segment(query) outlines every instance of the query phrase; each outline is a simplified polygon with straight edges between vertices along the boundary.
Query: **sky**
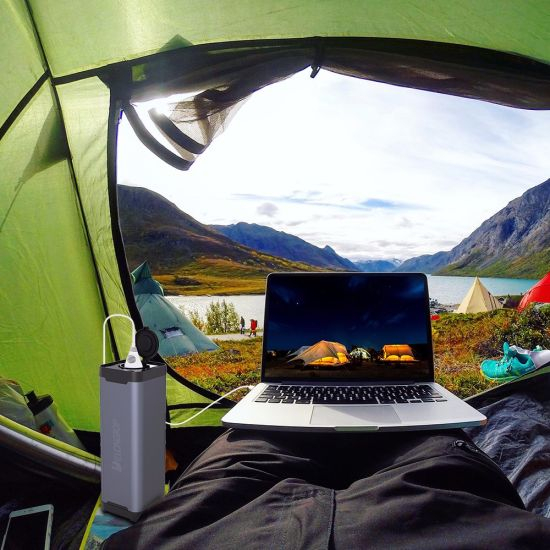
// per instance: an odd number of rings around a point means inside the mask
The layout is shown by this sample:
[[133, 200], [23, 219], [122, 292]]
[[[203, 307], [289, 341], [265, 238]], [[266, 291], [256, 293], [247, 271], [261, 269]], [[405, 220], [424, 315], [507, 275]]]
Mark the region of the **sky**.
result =
[[295, 235], [319, 247], [331, 246], [337, 253], [353, 261], [368, 259], [405, 259], [452, 248], [513, 199], [550, 177], [549, 136], [550, 112], [518, 110], [482, 102], [350, 78], [323, 70], [312, 80], [308, 70], [257, 92], [241, 107], [224, 133], [218, 137], [187, 173], [175, 170], [147, 150], [137, 139], [125, 119], [120, 124], [118, 158], [118, 183], [142, 186], [162, 194], [189, 215], [206, 224], [256, 223]]

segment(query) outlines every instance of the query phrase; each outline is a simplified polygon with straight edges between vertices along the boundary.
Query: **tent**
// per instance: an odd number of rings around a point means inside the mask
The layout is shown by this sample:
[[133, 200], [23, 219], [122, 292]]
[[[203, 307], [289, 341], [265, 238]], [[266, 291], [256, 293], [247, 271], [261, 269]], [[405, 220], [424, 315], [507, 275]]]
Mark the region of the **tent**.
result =
[[296, 350], [287, 354], [287, 358], [290, 359], [295, 357], [299, 355], [303, 352], [309, 348], [309, 346], [305, 345], [300, 347]]
[[455, 313], [474, 313], [491, 311], [493, 310], [503, 308], [502, 304], [492, 295], [480, 281], [479, 277], [476, 277], [472, 285], [463, 299], [459, 306], [455, 311]]
[[[118, 221], [116, 174], [117, 127], [123, 110], [139, 136], [154, 153], [179, 169], [187, 169], [221, 131], [239, 105], [256, 90], [310, 67], [313, 77], [321, 68], [356, 77], [529, 109], [550, 109], [550, 13], [545, 2], [536, 0], [520, 7], [495, 0], [441, 2], [381, 1], [338, 1], [217, 2], [214, 10], [202, 2], [137, 0], [133, 8], [108, 0], [94, 1], [13, 0], [0, 3], [0, 62], [4, 77], [0, 85], [0, 279], [11, 282], [9, 292], [0, 292], [0, 331], [2, 375], [25, 380], [39, 393], [51, 393], [73, 427], [94, 432], [99, 426], [97, 366], [101, 360], [102, 322], [110, 313], [129, 313], [140, 327], [141, 320], [134, 298]], [[134, 103], [177, 93], [195, 93], [188, 99], [172, 103], [168, 116], [153, 109], [146, 114], [174, 148], [170, 151], [150, 134], [135, 113]], [[208, 402], [214, 396], [169, 374], [168, 405]], [[129, 337], [129, 326], [121, 319], [109, 322], [108, 359], [123, 357]], [[218, 408], [201, 417], [201, 423], [216, 425], [224, 411]], [[65, 376], [55, 376], [60, 368], [69, 369]]]
[[[312, 78], [322, 69], [350, 76], [527, 109], [550, 109], [550, 12], [544, 0], [525, 2], [458, 0], [454, 2], [300, 0], [209, 2], [162, 0], [137, 0], [131, 4], [106, 0], [8, 0], [0, 3], [0, 168], [0, 278], [5, 284], [0, 296], [0, 369], [3, 376], [20, 381], [39, 394], [50, 393], [68, 422], [90, 441], [86, 455], [0, 417], [1, 447], [46, 467], [45, 453], [49, 453], [49, 466], [59, 473], [97, 481], [99, 461], [93, 442], [99, 428], [99, 376], [103, 320], [111, 313], [130, 313], [138, 328], [143, 324], [134, 297], [118, 221], [117, 198], [117, 128], [123, 111], [141, 140], [157, 155], [178, 169], [187, 170], [229, 121], [240, 104], [256, 90], [310, 67]], [[167, 401], [170, 418], [176, 421], [188, 417], [218, 396], [185, 380], [169, 368]], [[201, 450], [193, 442], [215, 428], [231, 403], [227, 399], [170, 436], [184, 438], [191, 453]], [[149, 133], [134, 109], [135, 103], [178, 93], [194, 94], [184, 100], [174, 102], [166, 115], [152, 108], [146, 115], [173, 147], [169, 150]], [[116, 317], [108, 323], [108, 360], [119, 360], [126, 352], [130, 335], [128, 324]], [[247, 162], [245, 146], [240, 162]]]
[[371, 359], [371, 356], [369, 352], [365, 349], [361, 347], [357, 347], [350, 352], [349, 355], [352, 359], [359, 360], [367, 360]]
[[410, 346], [406, 344], [387, 344], [389, 345], [384, 345], [382, 349], [383, 353], [383, 360], [392, 361], [410, 361], [414, 360], [414, 355], [412, 350]]
[[216, 350], [220, 348], [205, 335], [186, 318], [183, 312], [166, 299], [161, 285], [153, 279], [147, 261], [131, 272], [134, 283], [134, 293], [136, 301], [143, 323], [155, 332], [159, 340], [159, 353], [164, 357], [176, 355], [184, 355], [199, 352]]
[[315, 366], [339, 366], [349, 363], [348, 353], [346, 347], [340, 343], [322, 340], [306, 348], [306, 349], [299, 354], [290, 361], [295, 362], [302, 361], [304, 365]]
[[550, 303], [550, 272], [549, 272], [524, 294], [517, 308], [520, 312], [530, 304], [539, 303]]

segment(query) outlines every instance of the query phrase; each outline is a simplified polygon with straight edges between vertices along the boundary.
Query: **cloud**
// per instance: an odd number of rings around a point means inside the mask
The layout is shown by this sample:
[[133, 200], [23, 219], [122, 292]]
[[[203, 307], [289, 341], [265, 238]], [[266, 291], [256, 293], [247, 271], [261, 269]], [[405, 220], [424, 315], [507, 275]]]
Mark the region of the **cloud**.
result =
[[276, 205], [270, 202], [266, 202], [262, 204], [261, 204], [256, 210], [258, 214], [272, 218], [276, 215], [279, 209]]
[[361, 203], [361, 205], [372, 208], [385, 208], [390, 209], [399, 208], [399, 204], [393, 201], [378, 199], [367, 199]]
[[400, 221], [397, 223], [397, 227], [408, 228], [410, 228], [414, 226], [413, 222], [409, 219], [405, 217], [402, 217]]
[[405, 247], [411, 247], [416, 245], [417, 243], [413, 241], [395, 240], [390, 240], [381, 239], [377, 240], [374, 240], [369, 243], [381, 247], [390, 247], [394, 246]]
[[428, 209], [427, 206], [413, 203], [401, 202], [397, 201], [374, 198], [370, 198], [366, 200], [361, 202], [360, 205], [367, 208], [378, 209]]
[[307, 201], [321, 196], [321, 192], [316, 190], [307, 190], [302, 189], [298, 190], [293, 190], [289, 198], [297, 200], [302, 200]]
[[335, 208], [345, 210], [364, 211], [370, 211], [374, 209], [431, 209], [426, 205], [372, 198], [364, 201], [357, 201], [352, 198], [335, 195], [331, 197], [325, 197], [321, 198], [321, 192], [312, 192], [299, 194], [294, 193], [287, 195], [278, 196], [247, 193], [237, 193], [232, 196], [241, 200], [262, 200], [266, 201], [305, 205], [326, 208]]

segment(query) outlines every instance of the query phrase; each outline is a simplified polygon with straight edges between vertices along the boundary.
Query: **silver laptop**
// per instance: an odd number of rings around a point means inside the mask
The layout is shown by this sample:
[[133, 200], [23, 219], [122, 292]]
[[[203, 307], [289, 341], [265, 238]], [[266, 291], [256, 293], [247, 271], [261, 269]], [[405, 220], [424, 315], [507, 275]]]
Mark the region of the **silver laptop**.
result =
[[397, 431], [462, 427], [485, 424], [487, 418], [435, 382], [427, 278], [421, 273], [332, 273], [274, 273], [267, 278], [264, 333], [260, 383], [221, 419], [225, 426], [240, 428], [299, 431]]

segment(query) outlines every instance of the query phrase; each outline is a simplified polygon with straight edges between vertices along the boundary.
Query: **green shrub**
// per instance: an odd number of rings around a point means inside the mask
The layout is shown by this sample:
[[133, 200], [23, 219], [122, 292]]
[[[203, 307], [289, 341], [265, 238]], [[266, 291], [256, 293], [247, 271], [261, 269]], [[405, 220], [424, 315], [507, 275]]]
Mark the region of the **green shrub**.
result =
[[191, 309], [186, 315], [193, 325], [199, 329], [199, 330], [204, 331], [205, 329], [205, 322], [201, 317], [197, 309]]
[[205, 331], [209, 334], [223, 334], [233, 332], [238, 332], [240, 328], [239, 323], [240, 319], [236, 311], [233, 303], [227, 303], [224, 299], [220, 302], [211, 302], [208, 307], [206, 313]]

